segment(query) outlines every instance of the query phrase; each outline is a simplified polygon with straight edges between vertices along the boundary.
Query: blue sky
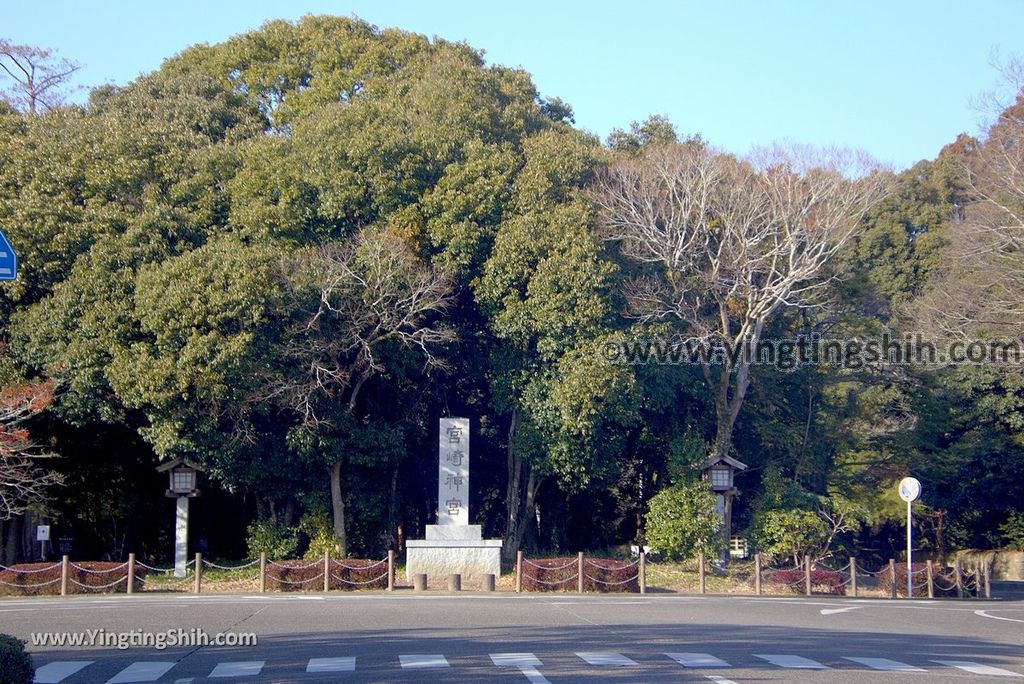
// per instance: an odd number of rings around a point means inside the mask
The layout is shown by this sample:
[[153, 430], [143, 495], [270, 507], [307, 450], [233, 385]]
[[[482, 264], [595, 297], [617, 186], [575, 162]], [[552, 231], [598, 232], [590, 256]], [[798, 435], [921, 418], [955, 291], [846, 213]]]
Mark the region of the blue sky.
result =
[[270, 2], [227, 0], [160, 2], [48, 1], [12, 3], [4, 12], [0, 35], [13, 41], [53, 48], [85, 65], [80, 75], [81, 84], [122, 83], [158, 67], [163, 59], [196, 42], [216, 43], [275, 18], [295, 19], [307, 13], [357, 15], [373, 23], [466, 42], [485, 50], [488, 61], [527, 69], [543, 95], [561, 97], [574, 107], [578, 125], [604, 137], [613, 129], [654, 114], [667, 115], [683, 133], [700, 133], [715, 145], [741, 154], [754, 145], [786, 139], [819, 145], [836, 144], [862, 148], [899, 169], [934, 155], [960, 132], [977, 133], [980, 121], [971, 99], [996, 85], [997, 75], [989, 63], [993, 47], [1005, 54], [1024, 55], [1024, 0], [804, 2], [536, 2], [525, 0], [487, 7], [481, 2], [343, 1]]

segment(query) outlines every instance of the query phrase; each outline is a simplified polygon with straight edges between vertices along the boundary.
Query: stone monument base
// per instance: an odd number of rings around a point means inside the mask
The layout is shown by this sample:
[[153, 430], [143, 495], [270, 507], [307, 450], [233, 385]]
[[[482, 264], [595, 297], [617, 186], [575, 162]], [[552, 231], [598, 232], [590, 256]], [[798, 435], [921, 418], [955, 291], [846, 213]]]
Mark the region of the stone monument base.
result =
[[410, 582], [416, 574], [425, 573], [430, 577], [447, 579], [450, 574], [460, 573], [464, 582], [482, 578], [484, 574], [493, 574], [498, 577], [501, 571], [500, 558], [502, 539], [482, 539], [481, 527], [477, 525], [426, 525], [426, 540], [407, 540], [406, 545], [406, 577]]

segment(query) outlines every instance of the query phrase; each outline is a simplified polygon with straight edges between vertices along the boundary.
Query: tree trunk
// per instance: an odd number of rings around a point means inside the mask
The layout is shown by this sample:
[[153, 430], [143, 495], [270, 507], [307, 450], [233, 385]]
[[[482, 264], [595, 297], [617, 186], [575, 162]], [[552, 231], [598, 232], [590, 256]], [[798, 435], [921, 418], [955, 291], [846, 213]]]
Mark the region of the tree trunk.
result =
[[340, 557], [347, 558], [347, 542], [345, 528], [345, 510], [341, 488], [341, 463], [335, 463], [329, 468], [334, 534], [338, 545]]
[[397, 487], [399, 471], [397, 463], [392, 472], [389, 496], [388, 519], [388, 550], [398, 550], [399, 546], [399, 535], [398, 530], [399, 526], [398, 517], [398, 502]]
[[522, 499], [521, 485], [524, 468], [523, 459], [514, 447], [515, 436], [518, 425], [518, 411], [514, 409], [512, 415], [508, 434], [507, 455], [506, 521], [505, 539], [503, 546], [503, 556], [509, 561], [515, 558], [516, 552], [519, 548], [522, 540], [522, 535], [520, 511]]

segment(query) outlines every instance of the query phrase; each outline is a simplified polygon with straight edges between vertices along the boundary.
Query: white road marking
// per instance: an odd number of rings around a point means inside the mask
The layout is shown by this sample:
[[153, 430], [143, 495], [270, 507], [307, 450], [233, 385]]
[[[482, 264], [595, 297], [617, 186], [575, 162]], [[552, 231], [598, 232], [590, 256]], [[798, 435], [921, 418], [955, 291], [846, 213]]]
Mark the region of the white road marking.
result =
[[532, 684], [550, 684], [550, 681], [536, 669], [542, 665], [540, 660], [532, 653], [501, 653], [497, 654], [490, 654], [493, 664], [499, 667], [513, 667], [519, 670], [527, 679]]
[[719, 684], [738, 684], [732, 680], [720, 676], [714, 675], [705, 675], [706, 678]]
[[534, 668], [542, 666], [541, 662], [533, 653], [500, 653], [489, 655], [494, 665], [499, 667]]
[[1002, 617], [998, 616], [990, 615], [984, 610], [975, 610], [974, 613], [979, 616], [991, 619], [1005, 621], [1015, 622], [1020, 623], [1024, 623], [1024, 620]]
[[799, 656], [780, 654], [764, 654], [762, 655], [754, 654], [755, 657], [765, 660], [779, 667], [790, 669], [832, 669], [816, 661]]
[[682, 665], [688, 668], [730, 668], [730, 664], [709, 654], [703, 653], [666, 653], [665, 655]]
[[107, 684], [124, 684], [142, 682], [150, 682], [155, 681], [169, 671], [176, 663], [173, 661], [138, 661], [132, 663], [112, 678], [107, 681]]
[[428, 668], [448, 668], [449, 664], [443, 655], [400, 655], [399, 658], [402, 667], [411, 669]]
[[927, 670], [896, 661], [884, 658], [862, 657], [844, 657], [843, 658], [866, 666], [876, 670], [904, 672], [924, 672]]
[[600, 666], [636, 666], [637, 662], [617, 652], [578, 652], [576, 655], [591, 665]]
[[307, 673], [321, 673], [340, 672], [355, 671], [356, 657], [330, 657], [328, 658], [314, 658], [309, 660], [306, 670]]
[[858, 607], [849, 607], [834, 609], [823, 609], [819, 612], [823, 615], [829, 615], [847, 612], [852, 611], [858, 609]]
[[293, 600], [324, 600], [324, 596], [310, 596], [296, 595], [297, 596], [288, 597]]
[[1024, 677], [1024, 675], [999, 668], [969, 661], [949, 660], [931, 660], [933, 662], [947, 666], [957, 668], [973, 674], [992, 676], [1011, 677]]
[[69, 676], [76, 673], [96, 661], [89, 661], [60, 661], [52, 662], [37, 669], [34, 681], [37, 684], [57, 684]]
[[243, 661], [219, 663], [208, 676], [211, 678], [220, 678], [250, 676], [259, 675], [265, 663], [266, 662], [265, 661]]

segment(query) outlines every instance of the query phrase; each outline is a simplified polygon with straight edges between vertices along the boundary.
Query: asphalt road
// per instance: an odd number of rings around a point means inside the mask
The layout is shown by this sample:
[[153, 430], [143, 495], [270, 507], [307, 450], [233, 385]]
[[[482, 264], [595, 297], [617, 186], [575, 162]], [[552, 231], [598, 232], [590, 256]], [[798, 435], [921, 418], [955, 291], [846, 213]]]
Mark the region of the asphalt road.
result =
[[0, 630], [29, 640], [32, 633], [82, 633], [99, 628], [108, 633], [201, 629], [211, 635], [221, 632], [256, 633], [259, 645], [231, 647], [117, 648], [30, 646], [42, 681], [67, 683], [151, 681], [164, 682], [510, 682], [557, 683], [714, 681], [720, 684], [759, 682], [975, 682], [1024, 680], [1024, 601], [900, 601], [812, 598], [727, 597], [662, 595], [460, 594], [365, 593], [238, 595], [154, 595], [18, 599], [0, 599]]

